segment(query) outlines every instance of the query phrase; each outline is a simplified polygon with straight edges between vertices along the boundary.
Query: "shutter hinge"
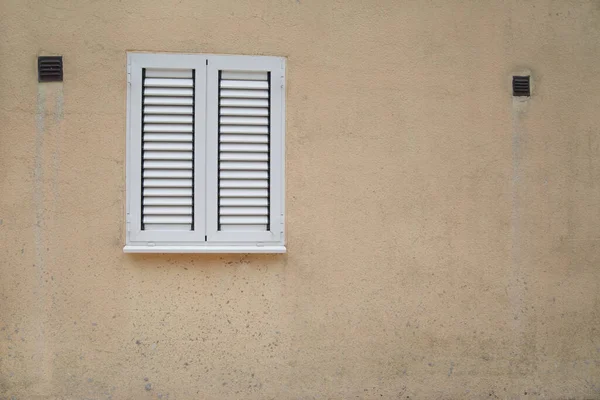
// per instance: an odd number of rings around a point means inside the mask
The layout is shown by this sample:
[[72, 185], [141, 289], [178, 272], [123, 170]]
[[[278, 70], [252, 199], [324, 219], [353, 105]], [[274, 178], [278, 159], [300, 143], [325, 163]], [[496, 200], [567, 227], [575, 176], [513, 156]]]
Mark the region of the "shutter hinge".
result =
[[127, 66], [127, 81], [130, 85], [131, 83], [131, 66], [129, 63]]

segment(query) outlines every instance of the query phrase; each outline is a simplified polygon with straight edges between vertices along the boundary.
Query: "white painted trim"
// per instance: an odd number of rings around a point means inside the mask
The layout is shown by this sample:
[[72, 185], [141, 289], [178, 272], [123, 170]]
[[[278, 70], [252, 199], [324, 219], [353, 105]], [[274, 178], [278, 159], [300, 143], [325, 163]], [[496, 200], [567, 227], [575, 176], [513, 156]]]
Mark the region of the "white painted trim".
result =
[[286, 247], [278, 245], [266, 246], [238, 245], [224, 246], [213, 245], [201, 246], [144, 246], [128, 245], [123, 248], [124, 253], [286, 253]]

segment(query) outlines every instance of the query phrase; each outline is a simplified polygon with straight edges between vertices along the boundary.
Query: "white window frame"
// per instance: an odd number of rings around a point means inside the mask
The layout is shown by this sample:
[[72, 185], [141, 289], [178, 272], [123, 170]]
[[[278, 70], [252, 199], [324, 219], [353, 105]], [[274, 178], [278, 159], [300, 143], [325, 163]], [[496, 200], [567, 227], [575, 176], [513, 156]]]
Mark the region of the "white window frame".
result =
[[[133, 253], [285, 253], [284, 215], [285, 205], [285, 59], [281, 57], [193, 54], [147, 53], [129, 52], [127, 56], [127, 125], [126, 178], [126, 244], [123, 252]], [[145, 231], [141, 229], [142, 206], [141, 201], [141, 160], [142, 68], [183, 68], [195, 70], [195, 135], [194, 182], [194, 220], [195, 230], [187, 232]], [[218, 164], [218, 70], [256, 70], [271, 72], [270, 101], [271, 105], [270, 144], [270, 232], [218, 232], [218, 191], [217, 186]]]

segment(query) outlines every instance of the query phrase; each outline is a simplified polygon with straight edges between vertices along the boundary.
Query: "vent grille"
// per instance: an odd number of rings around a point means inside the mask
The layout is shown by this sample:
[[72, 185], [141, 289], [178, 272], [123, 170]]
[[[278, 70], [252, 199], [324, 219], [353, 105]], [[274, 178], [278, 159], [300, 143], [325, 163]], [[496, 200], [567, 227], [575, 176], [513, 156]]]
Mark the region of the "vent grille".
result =
[[40, 82], [63, 81], [63, 67], [62, 56], [39, 56], [38, 59], [38, 81]]
[[218, 225], [220, 231], [236, 232], [245, 231], [269, 231], [269, 212], [270, 196], [269, 192], [270, 130], [270, 76], [269, 72], [233, 71], [220, 71], [219, 76], [219, 169], [218, 184], [219, 190]]
[[530, 76], [513, 76], [513, 83], [512, 81], [513, 89], [513, 96], [526, 97], [530, 96]]
[[143, 101], [142, 124], [143, 128], [142, 149], [142, 202], [143, 206], [142, 217], [142, 230], [193, 230], [193, 207], [194, 149], [194, 70], [170, 69], [143, 69]]

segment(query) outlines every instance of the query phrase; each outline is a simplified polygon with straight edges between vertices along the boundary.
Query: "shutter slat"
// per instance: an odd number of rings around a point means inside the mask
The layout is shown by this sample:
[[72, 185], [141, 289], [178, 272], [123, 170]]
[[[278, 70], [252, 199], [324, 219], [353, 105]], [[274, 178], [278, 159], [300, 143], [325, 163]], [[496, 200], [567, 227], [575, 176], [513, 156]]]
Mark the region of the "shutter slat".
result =
[[221, 151], [232, 152], [268, 152], [269, 148], [268, 144], [259, 144], [251, 143], [247, 144], [231, 143], [223, 143], [219, 146]]
[[252, 224], [244, 225], [222, 224], [220, 230], [224, 232], [250, 232], [263, 231], [267, 231], [269, 225], [263, 224], [258, 224], [250, 225]]
[[179, 142], [150, 142], [145, 139], [143, 147], [144, 150], [148, 150], [167, 151], [165, 150], [174, 151], [192, 151], [193, 147], [193, 143]]
[[169, 197], [190, 197], [191, 199], [192, 193], [192, 188], [145, 188], [143, 191], [143, 195], [146, 196]]
[[252, 162], [222, 161], [219, 166], [221, 170], [268, 170], [269, 168], [268, 162]]
[[171, 124], [191, 124], [193, 121], [193, 115], [165, 115], [161, 114], [159, 115], [145, 115], [143, 120], [145, 124], [146, 123]]
[[268, 161], [268, 153], [245, 153], [225, 152], [220, 153], [220, 159], [224, 161]]
[[192, 178], [193, 174], [190, 169], [186, 170], [162, 170], [148, 169], [143, 171], [143, 178]]
[[182, 105], [193, 105], [193, 99], [191, 96], [187, 97], [174, 97], [148, 96], [144, 96], [144, 105], [161, 105], [168, 106], [173, 105], [171, 106]]
[[189, 96], [189, 97], [193, 96], [193, 88], [167, 88], [151, 87], [149, 88], [145, 88], [143, 92], [144, 96], [161, 96], [172, 97]]
[[222, 98], [254, 98], [269, 99], [269, 90], [247, 90], [229, 89], [219, 91]]
[[266, 81], [268, 78], [268, 73], [263, 71], [222, 71], [221, 78], [224, 80], [262, 80]]
[[239, 98], [221, 98], [219, 104], [223, 107], [268, 107], [269, 103], [268, 99]]
[[150, 105], [144, 107], [144, 115], [153, 114], [180, 114], [193, 115], [193, 107], [189, 106], [158, 106]]
[[193, 102], [194, 89], [193, 70], [169, 69], [145, 69], [143, 111], [142, 117], [143, 125], [142, 213], [143, 230], [178, 231], [188, 231], [192, 229], [193, 217], [193, 151], [194, 143], [193, 126], [194, 116]]
[[222, 78], [220, 84], [220, 88], [227, 89], [252, 89], [250, 90], [259, 89], [268, 89], [269, 85], [267, 81], [249, 80], [229, 80]]
[[144, 85], [146, 88], [155, 87], [178, 88], [180, 87], [191, 88], [193, 87], [193, 79], [181, 79], [159, 78], [146, 78], [144, 81]]
[[229, 116], [225, 117], [220, 117], [220, 124], [225, 125], [268, 125], [269, 119], [265, 117], [246, 117]]
[[177, 206], [191, 206], [193, 202], [191, 197], [155, 197], [145, 196], [143, 200], [143, 205], [155, 205], [166, 206], [170, 205]]
[[144, 215], [143, 221], [144, 223], [165, 224], [192, 224], [192, 216], [168, 215]]
[[192, 160], [193, 158], [192, 152], [163, 151], [144, 151], [143, 155], [145, 160]]
[[219, 203], [222, 206], [240, 206], [244, 207], [261, 206], [268, 206], [269, 202], [266, 197], [246, 198], [235, 198], [221, 197]]
[[143, 168], [146, 169], [193, 169], [192, 161], [187, 161], [155, 160], [149, 161], [143, 161]]
[[259, 215], [268, 215], [268, 207], [236, 207], [222, 206], [220, 210], [220, 215], [224, 216], [227, 215], [252, 216]]
[[180, 231], [184, 230], [189, 231], [193, 228], [191, 224], [173, 224], [163, 223], [157, 224], [149, 223], [151, 224], [146, 223], [144, 226], [144, 230], [151, 231]]
[[[165, 179], [144, 179], [143, 184], [145, 188], [151, 188], [155, 187], [160, 188], [169, 188], [173, 187], [182, 188], [192, 187], [192, 179], [185, 179], [167, 178]], [[250, 187], [257, 187], [255, 186], [247, 186]]]
[[222, 179], [268, 179], [269, 175], [268, 171], [256, 171], [234, 170], [231, 171], [227, 170], [221, 170], [218, 176]]
[[244, 134], [269, 134], [269, 126], [238, 126], [232, 125], [230, 126], [220, 126], [219, 131], [221, 133]]
[[232, 107], [221, 107], [220, 111], [220, 115], [225, 116], [269, 116], [268, 108], [254, 108]]
[[238, 225], [249, 224], [268, 224], [268, 216], [220, 216], [219, 220], [221, 224], [234, 224]]
[[220, 179], [220, 188], [268, 188], [268, 180], [265, 179], [261, 180], [254, 180], [246, 179], [242, 180], [238, 180]]
[[220, 142], [223, 143], [269, 143], [269, 135], [254, 135], [232, 134], [220, 134]]
[[[145, 215], [192, 215], [192, 206], [144, 206], [143, 211]], [[247, 214], [241, 214], [244, 215], [249, 215]]]
[[188, 132], [190, 133], [193, 132], [193, 124], [144, 124], [144, 132], [179, 132], [183, 133]]
[[189, 133], [145, 133], [143, 138], [145, 142], [150, 142], [154, 141], [161, 142], [193, 142], [193, 134]]
[[269, 193], [267, 189], [220, 189], [219, 195], [222, 197], [262, 197], [267, 198]]
[[189, 69], [190, 70], [178, 69], [158, 69], [152, 68], [154, 69], [146, 69], [146, 78], [193, 78], [193, 70]]

